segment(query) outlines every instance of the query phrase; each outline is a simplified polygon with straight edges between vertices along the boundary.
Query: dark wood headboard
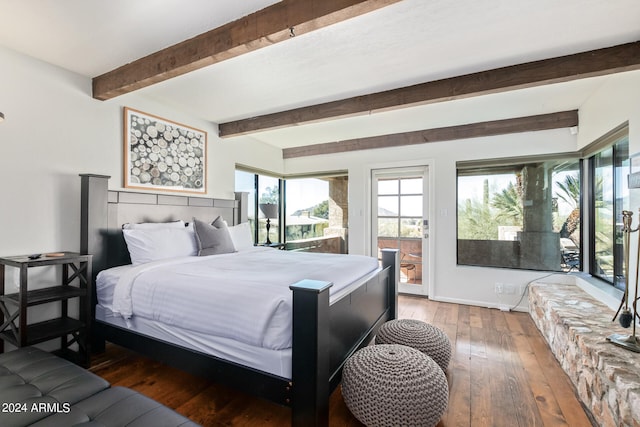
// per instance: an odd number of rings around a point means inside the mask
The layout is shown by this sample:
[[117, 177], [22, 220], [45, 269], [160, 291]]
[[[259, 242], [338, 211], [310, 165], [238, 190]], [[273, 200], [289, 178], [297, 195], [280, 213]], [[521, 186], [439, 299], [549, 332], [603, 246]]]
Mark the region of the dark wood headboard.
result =
[[93, 269], [94, 275], [106, 268], [130, 263], [129, 255], [122, 233], [122, 225], [126, 223], [155, 222], [167, 222], [181, 219], [190, 223], [194, 217], [206, 221], [212, 221], [220, 214], [231, 226], [247, 220], [242, 206], [246, 206], [247, 193], [238, 193], [235, 200], [177, 195], [108, 190], [109, 175], [81, 174], [81, 254], [93, 254]]

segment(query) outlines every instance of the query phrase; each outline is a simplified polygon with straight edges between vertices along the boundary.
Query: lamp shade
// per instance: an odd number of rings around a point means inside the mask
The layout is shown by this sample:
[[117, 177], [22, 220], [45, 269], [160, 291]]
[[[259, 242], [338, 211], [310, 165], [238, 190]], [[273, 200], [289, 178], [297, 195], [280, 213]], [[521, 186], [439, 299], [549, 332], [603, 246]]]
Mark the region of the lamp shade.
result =
[[277, 204], [267, 203], [262, 203], [264, 204], [259, 204], [259, 207], [262, 212], [265, 216], [266, 218], [273, 219], [278, 217], [278, 206]]

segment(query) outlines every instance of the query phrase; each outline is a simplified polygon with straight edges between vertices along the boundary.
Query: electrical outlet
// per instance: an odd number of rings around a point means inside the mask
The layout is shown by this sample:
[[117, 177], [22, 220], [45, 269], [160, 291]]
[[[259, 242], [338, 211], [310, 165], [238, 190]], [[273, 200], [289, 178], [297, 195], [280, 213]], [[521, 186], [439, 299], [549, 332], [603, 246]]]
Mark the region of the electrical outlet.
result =
[[495, 283], [495, 287], [494, 289], [496, 294], [502, 294], [504, 290], [503, 288], [503, 284], [498, 282]]
[[505, 294], [512, 295], [516, 293], [516, 286], [513, 284], [504, 284], [504, 292]]

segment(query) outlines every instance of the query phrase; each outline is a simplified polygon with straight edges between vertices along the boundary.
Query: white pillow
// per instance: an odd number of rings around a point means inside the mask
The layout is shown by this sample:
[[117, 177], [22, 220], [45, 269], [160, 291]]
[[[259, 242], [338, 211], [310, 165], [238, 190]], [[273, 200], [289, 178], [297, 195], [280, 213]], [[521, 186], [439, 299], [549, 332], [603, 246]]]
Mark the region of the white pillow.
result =
[[132, 264], [136, 265], [139, 264], [168, 258], [189, 256], [193, 256], [197, 255], [198, 250], [193, 229], [182, 226], [182, 228], [123, 229], [123, 233], [129, 252]]
[[252, 248], [254, 247], [254, 244], [250, 226], [248, 222], [245, 222], [228, 228], [230, 235], [236, 251], [240, 251]]
[[176, 220], [176, 221], [157, 223], [152, 222], [148, 223], [127, 223], [123, 224], [123, 229], [145, 229], [150, 230], [150, 229], [173, 228], [184, 228], [186, 223], [182, 220]]

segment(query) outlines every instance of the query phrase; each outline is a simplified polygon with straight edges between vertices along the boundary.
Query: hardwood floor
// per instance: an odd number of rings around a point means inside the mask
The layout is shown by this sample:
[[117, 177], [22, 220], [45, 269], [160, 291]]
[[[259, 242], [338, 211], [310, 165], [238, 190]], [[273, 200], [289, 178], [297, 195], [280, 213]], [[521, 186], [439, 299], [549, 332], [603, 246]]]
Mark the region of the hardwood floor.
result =
[[[447, 375], [450, 387], [449, 406], [438, 427], [458, 426], [489, 427], [575, 426], [580, 427], [593, 425], [576, 397], [572, 383], [564, 373], [528, 314], [515, 312], [506, 313], [493, 309], [435, 302], [424, 298], [401, 296], [399, 302], [399, 317], [419, 319], [433, 324], [444, 330], [451, 340], [453, 352]], [[119, 347], [108, 345], [105, 353], [93, 357], [91, 370], [113, 384], [132, 388], [172, 408], [204, 426], [287, 426], [290, 421], [290, 409], [246, 395], [139, 356]], [[330, 426], [361, 426], [344, 404], [338, 387], [331, 397]]]

